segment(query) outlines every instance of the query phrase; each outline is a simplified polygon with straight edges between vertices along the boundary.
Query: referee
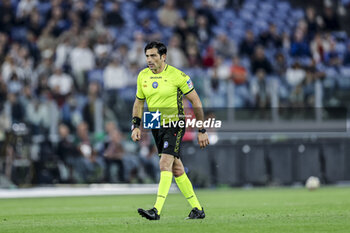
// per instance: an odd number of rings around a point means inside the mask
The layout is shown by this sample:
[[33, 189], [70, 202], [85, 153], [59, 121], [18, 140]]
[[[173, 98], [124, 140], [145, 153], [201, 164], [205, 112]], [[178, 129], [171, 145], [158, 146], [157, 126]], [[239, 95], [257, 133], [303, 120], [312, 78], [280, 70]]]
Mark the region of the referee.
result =
[[[137, 81], [137, 92], [133, 108], [132, 131], [131, 139], [135, 142], [141, 140], [141, 133], [140, 128], [144, 105], [146, 99], [149, 111], [160, 111], [163, 123], [168, 124], [184, 121], [183, 114], [183, 94], [189, 99], [193, 107], [196, 120], [203, 122], [204, 116], [201, 102], [194, 88], [190, 77], [185, 74], [181, 71], [165, 63], [167, 51], [166, 46], [162, 43], [153, 41], [147, 44], [144, 50], [148, 66], [139, 73]], [[179, 152], [182, 138], [185, 132], [185, 128], [178, 124], [171, 124], [173, 127], [164, 127], [164, 124], [158, 129], [152, 129], [152, 133], [155, 140], [160, 158], [159, 164], [161, 172], [156, 202], [152, 209], [146, 210], [139, 208], [138, 212], [141, 216], [151, 220], [159, 220], [161, 212], [171, 184], [173, 175], [178, 186], [181, 191], [190, 204], [192, 208], [187, 219], [201, 219], [205, 218], [205, 213], [194, 192], [192, 185], [185, 172]], [[201, 148], [206, 147], [209, 143], [208, 136], [204, 128], [200, 128], [198, 134], [198, 142]]]

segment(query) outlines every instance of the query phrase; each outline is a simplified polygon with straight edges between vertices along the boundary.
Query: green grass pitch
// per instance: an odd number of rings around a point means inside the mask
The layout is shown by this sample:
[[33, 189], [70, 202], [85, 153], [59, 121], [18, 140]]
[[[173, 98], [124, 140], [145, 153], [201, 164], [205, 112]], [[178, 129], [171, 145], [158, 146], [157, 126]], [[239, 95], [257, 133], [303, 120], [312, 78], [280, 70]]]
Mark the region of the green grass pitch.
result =
[[85, 233], [148, 232], [175, 233], [196, 232], [280, 232], [350, 232], [350, 187], [322, 187], [321, 189], [311, 192], [302, 188], [270, 188], [197, 190], [197, 196], [204, 207], [207, 217], [203, 220], [184, 220], [191, 209], [181, 193], [168, 195], [160, 221], [149, 221], [139, 216], [136, 209], [140, 207], [147, 208], [151, 207], [155, 199], [155, 195], [104, 196], [18, 199], [0, 199], [0, 233], [43, 233], [60, 232]]

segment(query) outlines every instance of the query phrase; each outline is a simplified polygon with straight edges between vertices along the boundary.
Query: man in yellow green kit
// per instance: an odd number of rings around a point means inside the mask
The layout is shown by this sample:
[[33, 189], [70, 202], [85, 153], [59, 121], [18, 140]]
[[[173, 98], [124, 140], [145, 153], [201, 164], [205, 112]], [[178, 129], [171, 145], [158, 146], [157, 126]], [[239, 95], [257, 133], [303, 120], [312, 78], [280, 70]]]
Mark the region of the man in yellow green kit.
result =
[[[152, 117], [151, 121], [162, 118], [158, 123], [160, 124], [151, 130], [157, 146], [160, 157], [160, 168], [161, 172], [156, 202], [152, 209], [146, 210], [139, 208], [138, 212], [141, 216], [151, 220], [159, 220], [165, 200], [171, 185], [173, 176], [179, 188], [191, 206], [192, 209], [187, 219], [201, 219], [205, 218], [205, 213], [194, 192], [192, 185], [185, 172], [180, 156], [180, 147], [182, 138], [185, 132], [183, 101], [183, 94], [192, 104], [197, 122], [204, 122], [204, 116], [201, 102], [194, 88], [190, 77], [174, 67], [166, 64], [167, 47], [162, 43], [154, 41], [147, 44], [144, 50], [148, 66], [139, 73], [137, 81], [137, 92], [133, 108], [132, 131], [131, 139], [135, 142], [141, 140], [141, 133], [140, 128], [142, 116], [147, 116], [143, 113], [144, 101], [146, 100], [149, 112], [144, 113], [152, 113]], [[206, 147], [209, 143], [208, 136], [203, 126], [198, 127], [198, 142], [201, 148]]]

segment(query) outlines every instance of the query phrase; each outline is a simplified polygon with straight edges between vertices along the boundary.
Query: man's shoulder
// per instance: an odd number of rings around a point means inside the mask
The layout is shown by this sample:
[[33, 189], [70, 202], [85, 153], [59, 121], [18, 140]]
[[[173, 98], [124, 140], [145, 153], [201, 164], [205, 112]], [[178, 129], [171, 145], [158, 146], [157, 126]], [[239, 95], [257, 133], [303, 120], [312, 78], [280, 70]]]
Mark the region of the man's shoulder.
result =
[[167, 70], [170, 75], [180, 75], [186, 77], [186, 74], [181, 70], [173, 66], [169, 65], [167, 65]]
[[143, 69], [139, 72], [139, 77], [144, 76], [142, 75], [147, 75], [150, 71], [150, 70], [148, 67]]

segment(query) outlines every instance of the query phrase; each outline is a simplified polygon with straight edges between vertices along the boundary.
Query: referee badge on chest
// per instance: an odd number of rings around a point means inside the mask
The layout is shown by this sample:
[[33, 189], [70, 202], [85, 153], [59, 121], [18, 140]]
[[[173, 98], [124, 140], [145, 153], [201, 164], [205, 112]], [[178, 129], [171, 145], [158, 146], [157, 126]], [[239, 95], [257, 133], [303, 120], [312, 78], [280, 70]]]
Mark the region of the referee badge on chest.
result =
[[158, 87], [158, 81], [157, 83], [156, 81], [152, 83], [152, 86], [154, 89]]
[[165, 141], [164, 144], [164, 148], [167, 148], [168, 146], [168, 141]]

